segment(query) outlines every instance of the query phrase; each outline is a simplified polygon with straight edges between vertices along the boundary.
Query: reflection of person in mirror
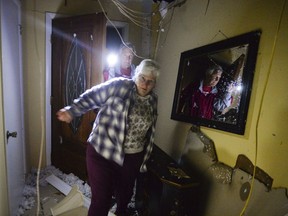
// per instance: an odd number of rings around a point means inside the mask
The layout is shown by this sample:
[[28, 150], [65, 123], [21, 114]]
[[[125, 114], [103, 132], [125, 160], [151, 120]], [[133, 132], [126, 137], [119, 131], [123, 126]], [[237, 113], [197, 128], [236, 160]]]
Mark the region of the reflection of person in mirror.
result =
[[136, 53], [135, 48], [133, 44], [129, 42], [121, 43], [118, 53], [119, 62], [115, 65], [106, 67], [103, 72], [104, 81], [106, 81], [112, 78], [117, 77], [123, 77], [131, 79], [133, 78], [135, 71], [135, 66], [132, 62], [134, 57]]
[[121, 77], [115, 78], [95, 86], [83, 93], [79, 98], [74, 100], [72, 104], [58, 111], [57, 116], [60, 121], [70, 123], [74, 117], [82, 115], [92, 109], [99, 108], [99, 112], [95, 120], [92, 130], [88, 139], [86, 158], [89, 181], [91, 188], [92, 196], [91, 203], [88, 214], [90, 216], [107, 216], [109, 211], [112, 200], [112, 195], [115, 194], [117, 206], [115, 215], [127, 215], [127, 206], [132, 196], [135, 179], [142, 173], [147, 171], [146, 165], [153, 148], [156, 122], [158, 114], [157, 111], [157, 96], [153, 91], [160, 73], [160, 66], [154, 61], [149, 59], [145, 59], [136, 67], [134, 79], [129, 79]]
[[189, 116], [202, 118], [209, 119], [213, 119], [215, 111], [218, 113], [223, 111], [223, 110], [231, 105], [232, 99], [231, 93], [233, 88], [231, 83], [227, 86], [225, 91], [226, 92], [222, 93], [218, 90], [217, 85], [221, 78], [223, 71], [222, 67], [216, 64], [209, 67], [205, 72], [205, 77], [199, 82], [193, 82], [189, 84], [184, 88], [181, 92], [179, 103], [179, 110], [178, 108], [179, 113], [184, 113]]

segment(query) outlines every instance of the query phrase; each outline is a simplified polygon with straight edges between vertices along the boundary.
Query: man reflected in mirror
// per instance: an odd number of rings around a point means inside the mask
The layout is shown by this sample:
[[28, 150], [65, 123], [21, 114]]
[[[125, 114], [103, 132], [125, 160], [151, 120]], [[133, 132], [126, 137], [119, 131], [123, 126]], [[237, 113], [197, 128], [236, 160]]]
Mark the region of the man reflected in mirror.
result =
[[208, 67], [205, 72], [204, 78], [197, 82], [192, 82], [185, 87], [181, 92], [179, 103], [178, 112], [194, 117], [209, 119], [214, 119], [214, 113], [221, 113], [223, 110], [231, 105], [233, 99], [231, 94], [233, 89], [233, 82], [227, 84], [224, 92], [220, 92], [217, 86], [222, 76], [223, 73], [223, 69], [220, 65], [214, 64]]

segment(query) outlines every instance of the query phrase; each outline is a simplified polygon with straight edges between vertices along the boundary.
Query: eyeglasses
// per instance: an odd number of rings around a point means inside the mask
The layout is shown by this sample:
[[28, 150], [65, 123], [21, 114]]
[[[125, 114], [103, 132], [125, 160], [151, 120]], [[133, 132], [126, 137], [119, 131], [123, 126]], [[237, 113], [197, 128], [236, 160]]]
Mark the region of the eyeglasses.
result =
[[141, 84], [146, 84], [148, 86], [154, 86], [156, 83], [156, 81], [154, 80], [147, 79], [143, 76], [141, 76], [140, 75], [139, 80]]

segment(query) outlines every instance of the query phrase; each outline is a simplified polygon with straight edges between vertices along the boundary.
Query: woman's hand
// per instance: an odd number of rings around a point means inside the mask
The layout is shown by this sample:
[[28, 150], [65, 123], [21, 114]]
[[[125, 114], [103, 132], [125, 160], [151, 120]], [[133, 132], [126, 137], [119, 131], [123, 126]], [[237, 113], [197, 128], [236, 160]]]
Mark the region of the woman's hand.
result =
[[73, 118], [70, 114], [69, 112], [64, 109], [59, 110], [56, 114], [58, 119], [58, 120], [68, 123], [70, 123], [71, 122]]

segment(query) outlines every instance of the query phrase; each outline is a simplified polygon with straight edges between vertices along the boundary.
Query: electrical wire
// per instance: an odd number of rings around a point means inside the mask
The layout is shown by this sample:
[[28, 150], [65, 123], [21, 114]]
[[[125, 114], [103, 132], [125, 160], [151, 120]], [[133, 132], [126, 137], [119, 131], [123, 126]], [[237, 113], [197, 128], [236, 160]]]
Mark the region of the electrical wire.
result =
[[106, 13], [100, 0], [98, 0], [99, 5], [104, 15], [109, 22], [114, 28], [118, 35], [122, 43], [131, 50], [133, 54], [137, 57], [141, 59], [144, 59], [145, 57], [140, 56], [133, 51], [133, 49], [130, 49], [126, 44], [122, 36], [115, 25], [109, 18]]
[[[159, 31], [159, 28], [155, 29], [153, 29], [150, 27], [149, 19], [153, 16], [155, 15], [156, 11], [155, 9], [153, 12], [146, 13], [148, 12], [141, 12], [133, 10], [129, 8], [122, 3], [117, 0], [112, 0], [112, 1], [115, 5], [121, 14], [128, 18], [131, 22], [140, 27], [150, 31]], [[163, 8], [161, 8], [159, 9], [160, 4], [158, 4], [156, 8], [159, 13], [160, 13], [165, 10], [168, 10], [172, 8], [178, 6], [176, 5], [181, 4], [177, 2], [179, 1], [173, 1]], [[163, 23], [163, 21], [165, 17], [162, 17], [159, 21], [159, 23]], [[100, 3], [102, 6], [101, 2]]]
[[284, 11], [287, 0], [284, 0], [282, 10], [279, 19], [276, 31], [275, 37], [273, 43], [271, 55], [269, 63], [268, 73], [267, 77], [265, 81], [263, 93], [261, 97], [260, 106], [257, 118], [256, 127], [256, 138], [255, 151], [255, 155], [253, 173], [251, 184], [251, 188], [247, 199], [243, 208], [240, 214], [240, 216], [242, 216], [244, 215], [250, 201], [251, 195], [254, 187], [254, 183], [256, 171], [257, 165], [256, 167], [257, 162], [258, 150], [258, 134], [260, 118], [261, 112], [263, 108], [263, 103], [265, 94], [267, 90], [268, 82], [270, 78], [272, 65], [273, 63], [275, 52], [277, 42], [279, 33], [280, 32], [280, 28], [283, 18]]
[[161, 45], [162, 47], [164, 43], [165, 44], [167, 38], [171, 23], [172, 18], [174, 14], [174, 9], [173, 7], [171, 18], [170, 16], [170, 21], [168, 23], [168, 29], [167, 31], [163, 30], [166, 29], [162, 27], [163, 25], [164, 24], [160, 23], [160, 27], [161, 27], [160, 31], [158, 32], [156, 44], [153, 57], [156, 58], [159, 48], [160, 40], [162, 32], [165, 32], [166, 34], [162, 44]]
[[[154, 31], [150, 28], [149, 27], [149, 23], [148, 18], [150, 18], [151, 13], [146, 13], [137, 11], [130, 9], [123, 4], [116, 0], [112, 0], [112, 1], [115, 5], [121, 14], [122, 14], [130, 20], [131, 22], [140, 27], [150, 31]], [[136, 15], [137, 14], [139, 15]]]
[[[170, 17], [168, 21], [169, 22], [164, 23], [164, 22], [160, 24], [162, 30], [163, 28], [166, 33], [166, 35], [164, 41], [162, 45], [166, 42], [167, 36], [170, 29], [172, 20], [174, 16], [174, 12], [175, 8], [174, 6], [172, 9], [171, 15], [170, 13]], [[166, 16], [165, 17], [166, 19]]]
[[[155, 15], [156, 14], [156, 10], [155, 10], [151, 13], [143, 12], [130, 9], [118, 0], [112, 0], [112, 2], [116, 7], [122, 15], [123, 15], [127, 18], [134, 24], [139, 27], [148, 31], [154, 32], [158, 33], [153, 57], [156, 58], [157, 53], [160, 41], [161, 33], [161, 32], [165, 32], [165, 29], [168, 25], [168, 30], [169, 30], [174, 13], [174, 9], [176, 6], [180, 6], [186, 2], [186, 0], [181, 0], [183, 1], [176, 0], [170, 3], [164, 7], [159, 9], [160, 3], [159, 5], [158, 3], [156, 8], [159, 13], [163, 12], [165, 10], [169, 10], [173, 8], [173, 11], [168, 22], [165, 23], [164, 20], [167, 15], [167, 11], [164, 15], [158, 22], [157, 28], [152, 30], [150, 21], [151, 17]], [[109, 18], [101, 2], [101, 0], [98, 0], [100, 7], [106, 18], [109, 22], [113, 26], [117, 33], [120, 38], [121, 42], [125, 45], [125, 43], [120, 33], [117, 28]], [[136, 54], [136, 53], [132, 51], [135, 56], [139, 58], [143, 59], [145, 58]], [[168, 33], [168, 31], [166, 31], [166, 35], [163, 43], [165, 43]]]
[[40, 205], [41, 207], [40, 199], [39, 180], [40, 176], [42, 160], [43, 151], [44, 143], [44, 99], [43, 92], [44, 92], [42, 87], [44, 87], [43, 82], [43, 76], [42, 63], [40, 59], [39, 50], [39, 48], [37, 44], [36, 22], [36, 0], [34, 0], [34, 17], [33, 22], [34, 20], [33, 26], [35, 38], [35, 48], [36, 54], [38, 61], [39, 70], [40, 74], [40, 84], [39, 82], [40, 90], [40, 105], [41, 125], [41, 140], [39, 157], [37, 171], [36, 186], [37, 202], [37, 206], [36, 215], [40, 215]]
[[[174, 1], [176, 2], [172, 2], [168, 5], [167, 6], [168, 9], [172, 9], [172, 12], [170, 13], [170, 17], [168, 21], [165, 24], [164, 21], [167, 16], [168, 11], [159, 23], [160, 30], [158, 31], [157, 40], [154, 52], [154, 58], [156, 58], [159, 48], [160, 47], [162, 47], [166, 42], [167, 37], [170, 29], [172, 20], [174, 16], [174, 10], [177, 5], [182, 4], [177, 2], [179, 1]], [[160, 46], [160, 38], [163, 31], [165, 33], [165, 37]], [[183, 2], [185, 2], [184, 0]]]
[[146, 17], [150, 16], [150, 13], [139, 11], [133, 10], [126, 6], [124, 4], [117, 0], [112, 0], [113, 3], [126, 10], [126, 11], [130, 11], [131, 13], [140, 14], [138, 15], [148, 16]]

